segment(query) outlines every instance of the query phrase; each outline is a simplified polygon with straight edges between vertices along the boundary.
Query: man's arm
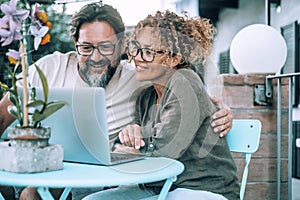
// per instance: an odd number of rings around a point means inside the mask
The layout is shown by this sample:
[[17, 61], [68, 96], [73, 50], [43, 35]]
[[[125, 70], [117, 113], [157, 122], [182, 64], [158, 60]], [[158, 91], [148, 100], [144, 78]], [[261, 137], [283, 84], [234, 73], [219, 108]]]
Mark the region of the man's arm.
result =
[[216, 106], [217, 106], [219, 110], [212, 116], [212, 120], [211, 125], [215, 133], [219, 133], [219, 137], [223, 137], [228, 133], [232, 126], [232, 115], [230, 107], [223, 103], [222, 101], [215, 97], [211, 97], [211, 99]]
[[13, 105], [12, 104], [9, 99], [8, 94], [7, 92], [0, 102], [0, 137], [1, 137], [5, 129], [15, 120], [14, 116], [9, 113], [7, 109], [9, 105]]

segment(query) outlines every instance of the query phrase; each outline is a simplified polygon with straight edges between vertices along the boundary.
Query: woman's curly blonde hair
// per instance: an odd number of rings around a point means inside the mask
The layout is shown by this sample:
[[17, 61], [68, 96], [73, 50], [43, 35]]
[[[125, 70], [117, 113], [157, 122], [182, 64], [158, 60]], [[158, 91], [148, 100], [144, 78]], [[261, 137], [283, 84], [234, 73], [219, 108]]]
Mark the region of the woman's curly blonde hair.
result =
[[[181, 62], [177, 68], [190, 68], [195, 69], [197, 73], [202, 75], [204, 63], [208, 56], [210, 55], [212, 47], [212, 41], [216, 31], [215, 27], [211, 24], [209, 19], [201, 18], [202, 17], [189, 18], [186, 13], [182, 17], [168, 10], [164, 11], [158, 11], [153, 15], [149, 15], [143, 20], [138, 23], [134, 28], [129, 38], [129, 41], [135, 40], [140, 31], [145, 27], [153, 27], [152, 32], [155, 37], [152, 38], [153, 42], [160, 42], [160, 48], [167, 51], [171, 53], [171, 55], [180, 54], [182, 58]], [[160, 41], [156, 39], [159, 37]]]

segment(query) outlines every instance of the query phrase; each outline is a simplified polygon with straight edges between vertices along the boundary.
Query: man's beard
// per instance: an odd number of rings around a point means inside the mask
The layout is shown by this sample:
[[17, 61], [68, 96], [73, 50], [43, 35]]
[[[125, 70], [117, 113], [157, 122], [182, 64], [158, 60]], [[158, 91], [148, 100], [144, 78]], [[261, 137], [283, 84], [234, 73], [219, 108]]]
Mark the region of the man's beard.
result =
[[115, 73], [116, 69], [120, 62], [119, 60], [115, 65], [111, 65], [111, 63], [108, 59], [104, 61], [108, 63], [108, 64], [106, 69], [103, 69], [107, 72], [103, 72], [102, 70], [101, 74], [97, 73], [92, 73], [89, 69], [89, 61], [87, 61], [84, 63], [84, 67], [80, 67], [80, 71], [82, 75], [84, 78], [85, 82], [87, 82], [90, 87], [101, 87], [105, 88], [108, 84], [111, 79]]

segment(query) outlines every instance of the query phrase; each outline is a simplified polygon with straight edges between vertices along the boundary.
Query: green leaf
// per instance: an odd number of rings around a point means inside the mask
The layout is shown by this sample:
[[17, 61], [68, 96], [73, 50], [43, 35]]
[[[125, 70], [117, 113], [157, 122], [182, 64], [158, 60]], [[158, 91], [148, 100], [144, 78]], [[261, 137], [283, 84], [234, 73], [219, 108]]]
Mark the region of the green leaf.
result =
[[67, 102], [63, 101], [51, 101], [53, 102], [48, 102], [47, 106], [50, 106], [52, 104], [61, 104], [68, 105]]
[[36, 68], [40, 78], [43, 88], [44, 98], [44, 102], [47, 102], [48, 100], [48, 86], [47, 79], [41, 69], [35, 64], [34, 65]]
[[50, 116], [51, 115], [55, 112], [62, 108], [62, 107], [66, 105], [66, 103], [62, 103], [58, 102], [57, 103], [50, 105], [45, 109], [43, 113], [45, 117], [45, 118]]
[[9, 99], [15, 106], [18, 102], [18, 98], [17, 100], [18, 97], [14, 94], [12, 93], [14, 92], [10, 92], [9, 95]]
[[51, 105], [48, 105], [42, 113], [38, 112], [37, 110], [33, 113], [32, 117], [34, 125], [35, 128], [38, 124], [40, 122], [48, 117], [67, 104], [64, 102], [51, 102]]
[[27, 104], [27, 107], [34, 107], [43, 106], [44, 105], [44, 101], [40, 100], [36, 100], [36, 101], [31, 102]]
[[36, 109], [32, 115], [32, 122], [34, 125], [39, 123], [43, 118], [41, 113], [37, 110]]
[[10, 65], [5, 65], [6, 70], [7, 70], [11, 77], [12, 75], [12, 78], [14, 74], [12, 70], [9, 66]]
[[14, 104], [13, 108], [9, 108], [14, 110], [15, 111], [11, 111], [11, 115], [12, 113], [17, 119], [20, 123], [21, 125], [22, 118], [21, 101], [18, 95], [14, 93], [16, 92], [15, 91], [11, 91], [9, 94], [9, 100]]
[[15, 65], [13, 72], [15, 75], [17, 72], [19, 67], [21, 66], [19, 62]]
[[22, 116], [20, 112], [18, 112], [18, 110], [16, 106], [9, 105], [7, 109], [9, 113], [16, 117], [20, 124], [23, 124], [23, 121]]
[[16, 106], [9, 105], [7, 109], [10, 114], [11, 114], [17, 118], [18, 118], [18, 114]]

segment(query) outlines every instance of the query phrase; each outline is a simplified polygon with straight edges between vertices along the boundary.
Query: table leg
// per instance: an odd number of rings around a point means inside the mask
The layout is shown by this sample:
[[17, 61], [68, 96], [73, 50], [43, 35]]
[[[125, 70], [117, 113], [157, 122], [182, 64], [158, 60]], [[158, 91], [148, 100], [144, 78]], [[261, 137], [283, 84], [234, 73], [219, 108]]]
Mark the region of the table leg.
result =
[[72, 188], [68, 187], [66, 187], [61, 195], [59, 200], [67, 200], [65, 199], [69, 196], [68, 195], [70, 192]]
[[178, 176], [176, 176], [168, 178], [164, 184], [162, 189], [159, 195], [158, 200], [162, 200], [166, 199], [166, 197], [174, 181], [176, 181], [177, 177]]
[[40, 196], [43, 200], [54, 200], [54, 199], [49, 190], [49, 188], [45, 187], [38, 187], [37, 190]]

